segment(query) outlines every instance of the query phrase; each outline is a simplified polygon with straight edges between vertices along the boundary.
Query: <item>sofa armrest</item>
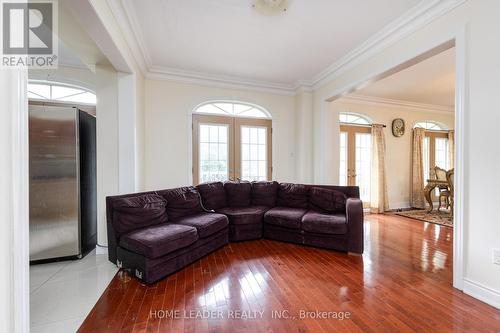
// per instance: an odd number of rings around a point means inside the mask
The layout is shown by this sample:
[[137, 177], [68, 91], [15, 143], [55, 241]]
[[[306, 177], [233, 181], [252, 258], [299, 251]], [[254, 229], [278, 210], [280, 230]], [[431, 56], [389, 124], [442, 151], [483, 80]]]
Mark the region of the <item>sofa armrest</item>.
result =
[[364, 244], [364, 229], [363, 224], [364, 220], [363, 211], [363, 205], [361, 200], [356, 198], [348, 198], [346, 204], [346, 215], [348, 230], [348, 252], [351, 252], [359, 254], [363, 254]]

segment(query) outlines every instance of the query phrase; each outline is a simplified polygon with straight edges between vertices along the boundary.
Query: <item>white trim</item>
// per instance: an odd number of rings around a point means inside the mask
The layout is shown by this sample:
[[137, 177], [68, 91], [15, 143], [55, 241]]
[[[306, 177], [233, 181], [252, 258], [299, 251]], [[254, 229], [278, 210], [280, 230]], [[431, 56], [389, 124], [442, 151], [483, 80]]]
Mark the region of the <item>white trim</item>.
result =
[[465, 130], [466, 114], [469, 109], [469, 96], [467, 71], [468, 67], [467, 50], [468, 38], [468, 23], [456, 32], [455, 39], [456, 74], [455, 83], [455, 125], [454, 184], [454, 222], [453, 253], [453, 286], [458, 289], [462, 290], [464, 281], [464, 237], [465, 181], [466, 158], [469, 156], [466, 150], [467, 134]]
[[411, 208], [410, 202], [408, 201], [401, 201], [403, 202], [399, 202], [393, 203], [389, 202], [389, 210], [406, 209]]
[[149, 54], [144, 44], [144, 39], [142, 35], [142, 31], [139, 26], [130, 6], [130, 4], [125, 1], [107, 0], [106, 2], [110, 9], [119, 26], [123, 30], [122, 33], [123, 37], [138, 65], [143, 75], [147, 74], [148, 70], [152, 65]]
[[[129, 64], [123, 55], [124, 50], [119, 48], [111, 34], [115, 30], [111, 28], [107, 22], [103, 17], [106, 13], [99, 11], [99, 7], [104, 4], [96, 1], [85, 0], [83, 1], [64, 1], [67, 7], [97, 46], [117, 71], [128, 73], [133, 72], [131, 64]], [[127, 44], [130, 50], [132, 46]]]
[[433, 0], [431, 1], [422, 1], [403, 15], [375, 34], [370, 38], [314, 77], [310, 80], [315, 90], [331, 81], [390, 46], [394, 44], [443, 15], [466, 2], [468, 0]]
[[27, 71], [19, 71], [17, 77], [17, 102], [14, 107], [17, 111], [12, 123], [13, 137], [12, 157], [14, 210], [13, 223], [13, 238], [14, 242], [13, 246], [14, 266], [13, 272], [14, 286], [14, 297], [15, 307], [14, 322], [15, 332], [29, 332], [29, 222], [29, 186], [28, 181], [29, 177], [28, 154], [29, 149], [28, 142], [28, 111], [27, 88], [28, 75]]
[[433, 112], [438, 113], [453, 113], [455, 110], [455, 108], [446, 106], [431, 104], [420, 103], [408, 101], [384, 98], [364, 95], [356, 94], [349, 94], [351, 95], [344, 96], [340, 102], [346, 101], [346, 102], [369, 105], [378, 105], [401, 108]]
[[0, 78], [2, 89], [0, 100], [5, 111], [2, 126], [2, 151], [4, 159], [0, 179], [2, 186], [0, 190], [3, 199], [0, 205], [2, 212], [2, 238], [9, 241], [3, 242], [0, 260], [3, 272], [0, 277], [0, 295], [2, 302], [0, 309], [0, 330], [17, 333], [29, 332], [30, 323], [29, 318], [29, 196], [28, 181], [29, 177], [28, 166], [28, 111], [27, 88], [28, 74], [26, 69], [13, 69], [0, 70]]
[[230, 89], [240, 89], [266, 92], [274, 94], [284, 95], [295, 96], [295, 88], [291, 85], [279, 83], [247, 79], [231, 76], [208, 74], [199, 72], [182, 70], [178, 69], [163, 67], [151, 67], [146, 74], [146, 79], [163, 80], [175, 82]]
[[427, 24], [466, 2], [468, 0], [436, 0], [422, 1], [350, 52], [334, 63], [310, 79], [301, 79], [291, 84], [254, 80], [247, 78], [184, 70], [162, 66], [154, 66], [144, 40], [141, 29], [134, 12], [128, 0], [113, 1], [107, 0], [109, 7], [122, 30], [126, 42], [144, 74], [149, 79], [162, 80], [232, 89], [245, 89], [284, 95], [294, 95], [302, 91], [309, 91], [314, 90], [331, 81], [362, 62], [421, 28]]
[[488, 304], [500, 310], [500, 293], [493, 289], [485, 286], [475, 281], [471, 280], [467, 278], [463, 278], [463, 292]]
[[[218, 99], [220, 100], [208, 100], [197, 105], [192, 109], [192, 114], [209, 115], [221, 116], [225, 117], [236, 118], [263, 119], [272, 119], [272, 114], [265, 108], [257, 104], [238, 100]], [[234, 114], [209, 113], [201, 112], [196, 112], [200, 107], [216, 103], [224, 103], [242, 105], [248, 106], [263, 112], [267, 116], [263, 117], [251, 117]]]

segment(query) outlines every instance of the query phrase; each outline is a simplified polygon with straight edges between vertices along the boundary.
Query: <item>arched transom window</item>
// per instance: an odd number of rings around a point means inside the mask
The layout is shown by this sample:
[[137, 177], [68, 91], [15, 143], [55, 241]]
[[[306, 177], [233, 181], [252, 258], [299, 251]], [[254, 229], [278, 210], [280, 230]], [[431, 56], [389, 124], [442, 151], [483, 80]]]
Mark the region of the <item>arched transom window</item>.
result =
[[261, 108], [257, 106], [245, 103], [240, 103], [232, 102], [223, 101], [219, 102], [212, 102], [206, 103], [196, 108], [195, 113], [202, 114], [221, 115], [226, 116], [237, 117], [260, 118], [270, 118], [270, 115], [266, 111]]
[[358, 114], [345, 112], [341, 112], [339, 116], [339, 119], [340, 123], [344, 124], [363, 125], [369, 125], [372, 123], [371, 122], [368, 118]]
[[414, 127], [417, 128], [423, 128], [427, 130], [446, 130], [446, 128], [442, 125], [436, 122], [432, 121], [420, 121], [422, 122], [417, 122]]
[[45, 101], [67, 102], [85, 104], [95, 105], [97, 100], [95, 93], [84, 88], [66, 84], [43, 81], [30, 80], [28, 84], [28, 98], [32, 100]]

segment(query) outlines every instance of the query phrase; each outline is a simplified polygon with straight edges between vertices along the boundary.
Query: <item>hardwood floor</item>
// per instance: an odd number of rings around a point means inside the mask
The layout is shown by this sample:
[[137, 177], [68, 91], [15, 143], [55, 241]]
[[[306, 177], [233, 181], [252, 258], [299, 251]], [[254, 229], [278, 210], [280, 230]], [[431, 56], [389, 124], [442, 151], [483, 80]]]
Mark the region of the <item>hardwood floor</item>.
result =
[[[266, 240], [232, 243], [173, 275], [151, 286], [142, 285], [134, 278], [128, 280], [118, 273], [82, 325], [79, 332], [410, 332], [500, 332], [500, 311], [470, 297], [451, 287], [452, 273], [452, 229], [392, 215], [367, 215], [365, 225], [365, 253], [361, 256], [350, 256], [343, 253]], [[309, 318], [300, 318], [301, 311], [309, 311]], [[238, 315], [250, 315], [257, 318], [239, 319]], [[329, 318], [311, 318], [316, 312]], [[277, 314], [288, 315], [289, 319], [277, 318]], [[210, 318], [192, 318], [209, 314]]]

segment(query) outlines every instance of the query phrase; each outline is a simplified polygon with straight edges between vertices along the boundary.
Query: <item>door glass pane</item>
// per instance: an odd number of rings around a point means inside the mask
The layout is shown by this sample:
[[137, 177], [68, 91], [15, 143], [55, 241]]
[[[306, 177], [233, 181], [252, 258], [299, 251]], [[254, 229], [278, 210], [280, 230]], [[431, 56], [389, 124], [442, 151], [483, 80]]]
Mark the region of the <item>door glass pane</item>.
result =
[[449, 150], [448, 139], [446, 138], [436, 138], [435, 141], [435, 165], [443, 169], [448, 170], [450, 165], [449, 160]]
[[229, 163], [228, 158], [228, 125], [210, 124], [200, 124], [199, 127], [199, 162], [199, 173], [200, 183], [211, 181], [223, 181], [229, 179], [228, 167]]
[[345, 132], [341, 132], [340, 135], [340, 161], [339, 180], [339, 185], [344, 186], [348, 185], [347, 182], [347, 133]]
[[430, 138], [425, 136], [424, 140], [423, 153], [424, 167], [423, 165], [424, 171], [424, 184], [427, 184], [427, 180], [430, 179]]
[[366, 202], [370, 201], [370, 176], [371, 166], [371, 134], [365, 133], [356, 133], [355, 136], [356, 144], [355, 148], [356, 152], [355, 160], [356, 178], [356, 185], [359, 186], [360, 192], [360, 197], [362, 201]]
[[267, 127], [241, 126], [241, 179], [244, 180], [252, 181], [267, 180], [267, 162]]

